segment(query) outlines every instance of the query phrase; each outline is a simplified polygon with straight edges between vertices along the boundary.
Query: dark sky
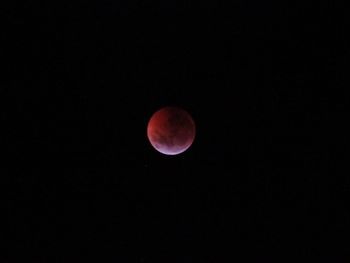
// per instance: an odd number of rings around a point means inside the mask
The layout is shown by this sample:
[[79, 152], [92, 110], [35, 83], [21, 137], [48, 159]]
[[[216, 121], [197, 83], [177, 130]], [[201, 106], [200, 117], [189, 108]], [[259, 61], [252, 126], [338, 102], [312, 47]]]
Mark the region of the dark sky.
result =
[[[1, 262], [115, 262], [156, 262], [179, 263], [202, 262], [285, 262], [290, 259], [318, 262], [349, 262], [349, 244], [346, 229], [350, 219], [348, 197], [350, 182], [341, 164], [345, 161], [346, 125], [342, 119], [346, 56], [344, 16], [341, 6], [330, 3], [277, 3], [251, 0], [229, 1], [120, 1], [102, 0], [91, 4], [85, 1], [40, 3], [11, 1], [1, 5], [1, 20], [6, 29], [1, 32], [2, 60], [6, 65], [1, 92], [1, 147], [6, 156], [1, 165], [2, 218], [6, 221], [1, 232], [1, 238], [5, 243], [0, 256]], [[151, 115], [160, 108], [169, 105], [183, 107], [191, 114], [197, 125], [196, 140], [189, 150], [179, 156], [164, 156], [154, 150], [146, 139], [146, 125]]]

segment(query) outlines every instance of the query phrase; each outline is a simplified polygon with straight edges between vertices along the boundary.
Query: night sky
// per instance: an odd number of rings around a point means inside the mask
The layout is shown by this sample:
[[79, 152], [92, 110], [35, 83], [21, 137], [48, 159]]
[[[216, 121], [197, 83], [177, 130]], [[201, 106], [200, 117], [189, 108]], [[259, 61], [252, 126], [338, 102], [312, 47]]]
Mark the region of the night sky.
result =
[[[219, 1], [150, 1], [103, 0], [94, 2], [82, 1], [70, 2], [60, 1], [32, 2], [9, 1], [1, 4], [0, 15], [5, 29], [1, 31], [2, 52], [1, 59], [6, 68], [2, 75], [0, 112], [1, 121], [0, 146], [6, 157], [1, 159], [1, 216], [6, 222], [2, 225], [0, 235], [5, 245], [1, 247], [0, 262], [72, 263], [85, 262], [151, 263], [234, 262], [300, 262], [304, 259], [314, 262], [350, 262], [349, 236], [346, 230], [350, 221], [349, 196], [350, 180], [343, 168], [348, 137], [345, 131], [347, 117], [343, 120], [346, 58], [344, 16], [343, 8], [330, 2], [296, 3], [251, 0]], [[185, 153], [175, 156], [162, 155], [153, 149], [146, 137], [147, 122], [154, 112], [164, 106], [181, 106], [193, 116], [197, 131], [194, 143]]]

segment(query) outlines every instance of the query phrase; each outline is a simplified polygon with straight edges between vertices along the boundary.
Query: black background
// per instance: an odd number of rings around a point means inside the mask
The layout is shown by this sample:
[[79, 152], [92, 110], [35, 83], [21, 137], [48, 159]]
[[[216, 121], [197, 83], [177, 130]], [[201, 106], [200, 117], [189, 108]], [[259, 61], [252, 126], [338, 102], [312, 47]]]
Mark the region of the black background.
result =
[[[2, 216], [6, 221], [1, 236], [5, 244], [1, 253], [1, 262], [168, 262], [264, 262], [309, 259], [313, 262], [346, 262], [349, 256], [348, 236], [345, 231], [350, 219], [349, 207], [346, 201], [349, 193], [349, 180], [341, 165], [345, 159], [346, 123], [341, 116], [344, 107], [345, 47], [344, 11], [333, 3], [295, 3], [247, 0], [222, 2], [216, 1], [103, 1], [96, 2], [9, 2], [1, 5], [1, 16], [5, 29], [1, 34], [3, 46], [2, 59], [4, 63], [1, 111], [1, 147], [7, 156], [2, 161]], [[195, 142], [187, 152], [177, 156], [164, 156], [153, 150], [146, 137], [146, 125], [151, 115], [160, 108], [169, 105], [184, 107], [193, 117], [198, 128]]]

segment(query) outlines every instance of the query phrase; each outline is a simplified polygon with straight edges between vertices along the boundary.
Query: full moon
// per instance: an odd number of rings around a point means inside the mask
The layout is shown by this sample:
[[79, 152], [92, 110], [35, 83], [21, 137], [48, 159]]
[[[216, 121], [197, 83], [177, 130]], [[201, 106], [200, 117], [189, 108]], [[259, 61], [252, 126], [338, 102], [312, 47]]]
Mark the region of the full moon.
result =
[[195, 136], [195, 124], [192, 118], [188, 112], [183, 109], [176, 107], [164, 107], [154, 113], [150, 119], [148, 123], [147, 130], [147, 136], [152, 146], [159, 152], [166, 155], [176, 155], [185, 152], [192, 144], [194, 140]]

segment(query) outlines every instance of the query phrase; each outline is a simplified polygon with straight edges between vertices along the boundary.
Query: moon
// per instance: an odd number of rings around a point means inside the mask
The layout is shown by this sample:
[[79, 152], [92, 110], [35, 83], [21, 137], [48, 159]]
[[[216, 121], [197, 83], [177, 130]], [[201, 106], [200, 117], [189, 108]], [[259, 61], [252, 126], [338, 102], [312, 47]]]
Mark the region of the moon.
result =
[[175, 107], [164, 107], [154, 113], [151, 117], [148, 123], [147, 128], [147, 136], [150, 142], [154, 149], [163, 154], [168, 155], [176, 155], [185, 152], [192, 144], [194, 140], [196, 131], [195, 125], [194, 121], [191, 116], [188, 112], [181, 108]]

